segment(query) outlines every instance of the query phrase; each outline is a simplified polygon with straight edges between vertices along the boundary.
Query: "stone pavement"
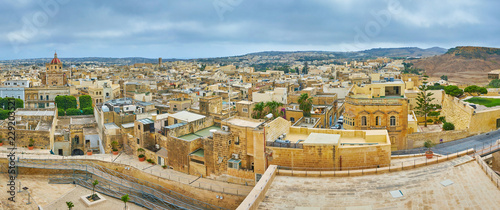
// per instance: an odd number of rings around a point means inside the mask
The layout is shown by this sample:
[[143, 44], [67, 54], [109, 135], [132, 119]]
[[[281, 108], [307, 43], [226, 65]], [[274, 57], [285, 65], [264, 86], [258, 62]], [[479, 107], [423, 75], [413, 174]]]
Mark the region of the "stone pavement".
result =
[[[109, 154], [94, 154], [90, 156], [85, 155], [81, 156], [67, 156], [51, 155], [49, 150], [41, 150], [37, 149], [33, 150], [29, 150], [25, 148], [17, 148], [16, 158], [39, 159], [57, 159], [80, 160], [96, 160], [121, 164], [127, 165], [153, 175], [181, 183], [182, 184], [187, 184], [192, 186], [209, 190], [216, 192], [230, 193], [232, 194], [246, 196], [251, 190], [253, 186], [248, 186], [218, 181], [206, 178], [200, 178], [197, 176], [190, 175], [170, 169], [164, 169], [159, 165], [153, 165], [145, 161], [141, 163], [136, 156], [121, 154], [121, 156]], [[0, 158], [6, 158], [9, 152], [8, 147], [5, 145], [0, 147]]]
[[[497, 209], [500, 205], [500, 192], [475, 161], [467, 162], [471, 157], [465, 156], [450, 161], [414, 169], [376, 175], [370, 175], [350, 177], [302, 177], [276, 176], [258, 209], [293, 209], [299, 207], [309, 207], [323, 209], [349, 209], [353, 208], [368, 209]], [[404, 196], [400, 198], [393, 198], [389, 192], [400, 189]], [[439, 183], [448, 179], [455, 183], [446, 187]]]
[[[102, 203], [97, 204], [94, 206], [87, 207], [84, 202], [80, 200], [80, 196], [88, 195], [92, 193], [92, 191], [81, 186], [77, 186], [72, 190], [61, 197], [54, 202], [42, 208], [46, 209], [61, 210], [66, 210], [67, 206], [66, 202], [71, 201], [74, 205], [73, 210], [94, 210], [109, 209], [107, 210], [116, 209], [124, 209], [124, 204], [121, 200], [99, 193], [107, 200]], [[127, 204], [128, 210], [145, 210], [146, 208], [141, 207], [134, 204], [135, 203], [128, 202]]]

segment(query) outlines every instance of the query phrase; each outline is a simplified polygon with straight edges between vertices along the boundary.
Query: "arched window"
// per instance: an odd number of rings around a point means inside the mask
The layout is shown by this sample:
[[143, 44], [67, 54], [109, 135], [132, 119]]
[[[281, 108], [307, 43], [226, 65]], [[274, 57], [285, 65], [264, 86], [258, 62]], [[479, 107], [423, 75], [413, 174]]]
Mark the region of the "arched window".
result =
[[396, 117], [395, 116], [391, 116], [390, 119], [390, 126], [396, 126]]
[[375, 122], [376, 126], [380, 126], [381, 124], [381, 118], [382, 117], [378, 116], [375, 118]]
[[367, 124], [367, 120], [366, 116], [362, 116], [361, 119], [361, 126], [366, 126]]

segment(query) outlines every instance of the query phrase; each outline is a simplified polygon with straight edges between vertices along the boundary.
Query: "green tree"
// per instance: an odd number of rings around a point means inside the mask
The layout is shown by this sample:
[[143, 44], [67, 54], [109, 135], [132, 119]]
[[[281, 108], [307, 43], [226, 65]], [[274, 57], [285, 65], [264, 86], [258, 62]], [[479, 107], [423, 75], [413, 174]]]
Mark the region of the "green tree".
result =
[[459, 97], [463, 95], [464, 91], [462, 89], [458, 88], [458, 86], [453, 85], [449, 85], [444, 88], [446, 94], [456, 97]]
[[98, 195], [95, 194], [95, 186], [99, 184], [98, 180], [95, 180], [92, 184], [93, 186], [92, 193], [91, 197], [92, 195], [92, 198], [94, 198]]
[[254, 106], [252, 115], [254, 119], [261, 119], [263, 117], [263, 113], [265, 106], [264, 102], [260, 102], [256, 104], [254, 105], [256, 106]]
[[77, 102], [75, 97], [73, 96], [56, 96], [55, 98], [55, 102], [57, 107], [66, 110], [70, 108], [77, 108]]
[[4, 120], [8, 118], [11, 112], [12, 111], [8, 110], [0, 109], [0, 120]]
[[66, 202], [68, 209], [71, 210], [74, 206], [74, 205], [71, 201], [67, 201], [69, 202]]
[[9, 105], [9, 101], [14, 100], [14, 107], [15, 109], [20, 108], [24, 108], [24, 103], [22, 99], [18, 99], [11, 97], [6, 97], [4, 98], [0, 98], [0, 108], [3, 109], [7, 110], [10, 109]]
[[124, 203], [125, 205], [124, 209], [127, 209], [127, 203], [129, 200], [129, 195], [127, 194], [123, 196], [122, 195], [121, 199]]
[[308, 70], [309, 70], [307, 61], [304, 61], [304, 68], [303, 66], [302, 72], [304, 75], [308, 74]]
[[490, 82], [488, 86], [494, 88], [500, 88], [500, 79], [495, 79], [491, 81]]
[[58, 108], [58, 116], [65, 116], [65, 110], [60, 108]]
[[281, 116], [280, 111], [278, 108], [282, 106], [284, 104], [274, 101], [270, 101], [265, 104], [266, 108], [267, 106], [270, 114], [271, 113], [273, 114], [273, 118], [275, 118], [279, 116]]
[[443, 80], [448, 81], [448, 77], [446, 75], [442, 75], [440, 78]]
[[83, 113], [83, 115], [93, 115], [94, 113], [93, 108], [92, 107], [89, 107], [82, 109]]
[[298, 100], [299, 106], [299, 107], [303, 112], [303, 116], [305, 117], [309, 117], [311, 116], [312, 104], [312, 98], [309, 97], [307, 93], [302, 93], [304, 94], [301, 94]]
[[446, 130], [454, 130], [455, 128], [454, 124], [449, 122], [445, 122], [443, 125], [443, 129]]
[[487, 94], [488, 92], [486, 88], [477, 86], [476, 85], [472, 85], [467, 87], [464, 89], [464, 92], [466, 92], [470, 94], [470, 95], [474, 95], [475, 92], [478, 96], [482, 94]]
[[92, 100], [90, 96], [88, 95], [83, 95], [79, 97], [80, 109], [82, 109], [82, 110], [89, 107], [92, 107]]
[[419, 88], [420, 92], [417, 94], [416, 101], [417, 106], [415, 108], [415, 112], [420, 115], [425, 117], [424, 118], [424, 126], [427, 127], [427, 117], [429, 113], [433, 111], [436, 107], [436, 105], [431, 103], [434, 100], [432, 92], [426, 92], [428, 91], [427, 82], [427, 77], [424, 76], [423, 80], [423, 84]]
[[68, 116], [81, 115], [81, 110], [74, 108], [70, 108], [66, 110], [66, 115]]

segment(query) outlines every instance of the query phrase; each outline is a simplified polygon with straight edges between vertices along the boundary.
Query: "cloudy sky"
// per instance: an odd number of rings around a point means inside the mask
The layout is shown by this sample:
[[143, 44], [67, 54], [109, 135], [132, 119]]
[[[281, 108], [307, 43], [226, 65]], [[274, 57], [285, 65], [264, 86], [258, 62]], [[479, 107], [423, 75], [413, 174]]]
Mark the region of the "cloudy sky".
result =
[[414, 46], [424, 48], [436, 46], [447, 48], [462, 45], [500, 47], [500, 16], [498, 10], [500, 2], [496, 0], [377, 0], [180, 0], [122, 0], [118, 1], [88, 0], [83, 1], [71, 0], [1, 0], [0, 5], [0, 48], [0, 59], [9, 59], [51, 57], [56, 49], [60, 57], [108, 57], [189, 58], [226, 56], [273, 50], [286, 51], [313, 50], [340, 51], [353, 51], [379, 47], [403, 47]]

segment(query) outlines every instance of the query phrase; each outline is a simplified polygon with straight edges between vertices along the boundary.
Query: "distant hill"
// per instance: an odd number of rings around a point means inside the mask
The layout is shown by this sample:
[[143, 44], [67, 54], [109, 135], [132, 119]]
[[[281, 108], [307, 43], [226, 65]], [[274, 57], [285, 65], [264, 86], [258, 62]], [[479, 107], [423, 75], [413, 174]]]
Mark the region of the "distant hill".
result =
[[437, 55], [441, 55], [447, 52], [447, 50], [443, 48], [437, 47], [430, 48], [426, 49], [423, 49], [415, 47], [407, 47], [403, 48], [376, 48], [368, 50], [362, 51], [360, 52], [368, 54], [372, 56], [381, 57], [428, 57]]
[[450, 81], [465, 84], [471, 84], [475, 83], [482, 84], [487, 83], [487, 73], [492, 70], [500, 69], [500, 49], [498, 48], [477, 47], [465, 46], [459, 46], [448, 50], [445, 54], [413, 61], [415, 69], [416, 68], [424, 69], [429, 76], [439, 77], [442, 75], [447, 75]]

